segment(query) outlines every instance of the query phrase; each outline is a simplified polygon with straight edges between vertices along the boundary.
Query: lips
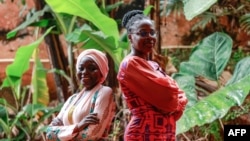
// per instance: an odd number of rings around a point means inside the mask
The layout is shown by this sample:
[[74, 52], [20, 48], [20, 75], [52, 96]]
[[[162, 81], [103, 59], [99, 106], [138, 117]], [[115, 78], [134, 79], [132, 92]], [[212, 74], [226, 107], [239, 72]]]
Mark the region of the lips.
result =
[[153, 47], [154, 46], [154, 42], [146, 42], [144, 45], [146, 46]]
[[144, 43], [147, 45], [154, 45], [156, 43], [152, 40], [148, 40]]
[[89, 80], [91, 78], [87, 77], [83, 77], [85, 78], [82, 78], [82, 80]]
[[82, 77], [81, 79], [82, 83], [87, 83], [92, 79], [89, 77]]

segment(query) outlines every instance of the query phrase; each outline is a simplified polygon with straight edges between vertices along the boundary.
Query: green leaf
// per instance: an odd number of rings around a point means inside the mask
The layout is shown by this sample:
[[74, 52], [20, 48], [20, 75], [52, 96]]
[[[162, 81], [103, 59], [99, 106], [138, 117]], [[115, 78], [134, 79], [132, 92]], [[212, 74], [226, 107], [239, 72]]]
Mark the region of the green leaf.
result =
[[47, 27], [49, 24], [50, 20], [44, 19], [41, 20], [37, 22], [35, 22], [29, 25], [33, 26], [44, 27]]
[[5, 132], [3, 133], [10, 134], [10, 130], [8, 125], [1, 119], [0, 120], [0, 128], [3, 128], [1, 129]]
[[[50, 7], [46, 6], [40, 11], [38, 11], [32, 15], [32, 17], [27, 20], [13, 30], [8, 33], [7, 34], [7, 39], [9, 39], [15, 36], [18, 31], [25, 28], [35, 22], [39, 20], [40, 17], [44, 15], [44, 13], [48, 11], [50, 9], [48, 8]], [[44, 22], [43, 23], [44, 25]]]
[[6, 108], [6, 107], [0, 105], [0, 132], [2, 130], [3, 131], [7, 134], [11, 133], [10, 132], [10, 130], [8, 118], [8, 112]]
[[39, 122], [44, 122], [44, 120], [46, 120], [51, 116], [56, 113], [60, 112], [61, 109], [64, 103], [60, 103], [55, 107], [44, 107], [46, 108], [42, 109], [43, 113], [40, 117]]
[[95, 2], [96, 1], [90, 0], [84, 0], [84, 2], [81, 0], [73, 0], [75, 1], [69, 0], [65, 0], [61, 1], [57, 0], [46, 0], [47, 4], [50, 5], [53, 10], [58, 13], [65, 13], [74, 15], [82, 18], [87, 20], [91, 22], [108, 36], [110, 36], [114, 37], [116, 46], [118, 43], [119, 33], [118, 29], [117, 24], [114, 19], [111, 18], [103, 14], [98, 7]]
[[233, 84], [239, 81], [249, 74], [250, 74], [250, 68], [249, 70], [250, 62], [250, 57], [245, 57], [247, 58], [243, 58], [240, 62], [237, 63], [232, 77], [226, 84], [226, 86], [229, 85]]
[[212, 80], [219, 80], [219, 78], [225, 67], [231, 55], [232, 47], [233, 42], [232, 41], [231, 37], [224, 33], [218, 32], [216, 32], [202, 40], [197, 46], [195, 46], [190, 57], [188, 62], [182, 62], [180, 66], [180, 73], [188, 74], [196, 76], [203, 76]]
[[155, 8], [151, 5], [150, 5], [146, 7], [143, 12], [145, 16], [146, 15], [149, 15], [151, 10], [153, 9], [151, 8]]
[[107, 5], [105, 8], [105, 11], [109, 12], [115, 9], [116, 8], [120, 8], [118, 7], [124, 4], [123, 1], [119, 1], [111, 5]]
[[16, 53], [15, 58], [13, 63], [7, 66], [6, 71], [6, 75], [7, 75], [1, 87], [6, 87], [14, 85], [12, 84], [20, 83], [21, 78], [24, 73], [29, 69], [30, 61], [30, 59], [34, 51], [39, 45], [43, 40], [46, 35], [52, 30], [52, 27], [48, 29], [44, 35], [37, 40], [28, 45], [19, 47]]
[[119, 65], [124, 56], [123, 51], [129, 45], [123, 42], [117, 42], [119, 43], [117, 48], [116, 49], [115, 42], [115, 41], [113, 37], [108, 37], [102, 34], [102, 32], [93, 32], [88, 29], [86, 25], [85, 28], [80, 29], [76, 29], [75, 31], [71, 33], [66, 36], [67, 41], [73, 42], [75, 43], [84, 42], [83, 47], [84, 48], [86, 49], [93, 48], [103, 51], [103, 50], [105, 51], [111, 56], [115, 63], [115, 69], [118, 70]]
[[76, 44], [82, 42], [86, 42], [84, 41], [89, 40], [89, 38], [85, 33], [84, 35], [83, 31], [93, 31], [89, 25], [85, 24], [80, 28], [75, 29], [73, 32], [72, 32], [66, 35], [66, 39], [68, 42], [72, 42]]
[[6, 123], [8, 123], [8, 110], [7, 112], [6, 107], [0, 105], [0, 118]]
[[49, 93], [47, 83], [46, 74], [47, 74], [43, 65], [39, 59], [36, 59], [35, 63], [35, 67], [32, 76], [32, 93], [33, 91], [32, 103], [35, 104], [39, 103], [40, 104], [47, 105], [49, 102]]
[[18, 116], [22, 117], [21, 116], [21, 115], [26, 114], [27, 114], [27, 118], [32, 118], [39, 112], [47, 108], [47, 107], [41, 104], [28, 104], [24, 106], [21, 113], [20, 111]]
[[100, 50], [104, 50], [111, 56], [114, 61], [116, 70], [119, 66], [120, 63], [124, 56], [122, 50], [123, 52], [123, 49], [119, 47], [117, 48], [115, 48], [114, 42], [115, 42], [113, 37], [106, 37], [106, 38], [94, 33], [92, 33], [88, 31], [83, 31], [82, 33], [87, 35], [91, 40], [88, 40], [83, 46], [83, 48], [87, 49], [88, 48], [95, 48]]
[[241, 16], [239, 21], [242, 29], [244, 29], [249, 35], [250, 33], [250, 13], [248, 13], [246, 14], [242, 16]]
[[172, 77], [175, 79], [179, 86], [185, 93], [188, 99], [188, 103], [186, 108], [190, 107], [197, 103], [198, 100], [197, 97], [195, 89], [195, 78], [193, 76], [189, 75], [179, 74], [181, 73], [176, 73], [175, 75], [174, 73]]
[[191, 20], [196, 16], [202, 13], [207, 10], [214, 4], [218, 1], [216, 0], [183, 0], [184, 8], [184, 14], [187, 20]]
[[[211, 94], [207, 97], [203, 99], [196, 104], [191, 107], [190, 107], [185, 110], [183, 115], [179, 121], [177, 121], [177, 134], [179, 134], [187, 131], [191, 128], [195, 126], [199, 126], [203, 125], [207, 123], [210, 123], [217, 119], [222, 118], [228, 112], [231, 107], [237, 105], [241, 105], [249, 93], [250, 89], [250, 74], [248, 70], [245, 70], [249, 68], [246, 68], [242, 69], [238, 68], [236, 68], [236, 73], [240, 73], [245, 75], [237, 79], [233, 78], [238, 76], [233, 76], [232, 80], [233, 79], [238, 81], [231, 81], [235, 83], [232, 83], [228, 84], [227, 87], [222, 88], [215, 92]], [[240, 65], [237, 65], [237, 67], [245, 66], [249, 65], [249, 58], [246, 58], [239, 62]]]

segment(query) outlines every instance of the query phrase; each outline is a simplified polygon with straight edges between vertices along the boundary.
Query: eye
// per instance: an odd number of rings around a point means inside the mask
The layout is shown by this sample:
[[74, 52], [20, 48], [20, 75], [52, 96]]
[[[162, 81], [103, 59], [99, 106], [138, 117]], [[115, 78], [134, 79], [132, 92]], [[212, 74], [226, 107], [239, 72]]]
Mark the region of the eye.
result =
[[142, 37], [146, 37], [148, 33], [149, 32], [144, 31], [140, 31], [138, 34]]
[[137, 33], [137, 34], [141, 36], [142, 37], [146, 37], [150, 35], [150, 36], [154, 37], [156, 35], [156, 31], [154, 30], [150, 30], [149, 32], [144, 30], [142, 30]]
[[98, 69], [96, 66], [92, 65], [91, 65], [86, 68], [90, 71], [94, 71]]
[[149, 32], [151, 36], [155, 36], [157, 32], [154, 30], [150, 30], [150, 32]]
[[97, 69], [99, 68], [94, 65], [90, 65], [83, 67], [79, 67], [77, 71], [80, 72], [86, 71], [89, 72], [93, 72], [97, 70], [99, 70]]

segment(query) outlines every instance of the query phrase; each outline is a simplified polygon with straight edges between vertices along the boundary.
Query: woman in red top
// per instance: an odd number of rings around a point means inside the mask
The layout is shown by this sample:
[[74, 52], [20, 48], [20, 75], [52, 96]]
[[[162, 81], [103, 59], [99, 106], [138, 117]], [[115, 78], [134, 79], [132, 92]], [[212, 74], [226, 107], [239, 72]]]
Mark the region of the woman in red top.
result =
[[132, 115], [131, 119], [126, 129], [124, 136], [124, 141], [175, 141], [176, 122], [181, 116], [187, 103], [187, 99], [184, 92], [180, 89], [175, 81], [163, 71], [157, 63], [148, 59], [149, 54], [152, 53], [154, 47], [157, 40], [155, 28], [153, 22], [139, 10], [132, 10], [123, 16], [122, 24], [127, 30], [128, 36], [131, 46], [131, 51], [124, 59], [120, 65], [119, 71], [117, 77], [126, 101], [128, 107]]

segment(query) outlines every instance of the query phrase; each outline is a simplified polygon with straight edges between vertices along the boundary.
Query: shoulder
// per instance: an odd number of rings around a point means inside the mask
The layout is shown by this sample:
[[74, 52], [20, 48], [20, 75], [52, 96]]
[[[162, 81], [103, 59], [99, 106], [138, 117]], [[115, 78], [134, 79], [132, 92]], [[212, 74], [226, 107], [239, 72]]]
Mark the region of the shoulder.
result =
[[102, 86], [99, 91], [99, 93], [101, 93], [105, 95], [112, 95], [113, 91], [110, 87], [106, 86]]
[[124, 58], [122, 62], [121, 63], [120, 68], [123, 69], [127, 69], [129, 67], [134, 67], [139, 66], [145, 64], [147, 64], [147, 61], [139, 57], [135, 56], [129, 56], [125, 58]]
[[66, 100], [68, 101], [72, 101], [78, 94], [79, 93], [76, 93], [72, 95]]

